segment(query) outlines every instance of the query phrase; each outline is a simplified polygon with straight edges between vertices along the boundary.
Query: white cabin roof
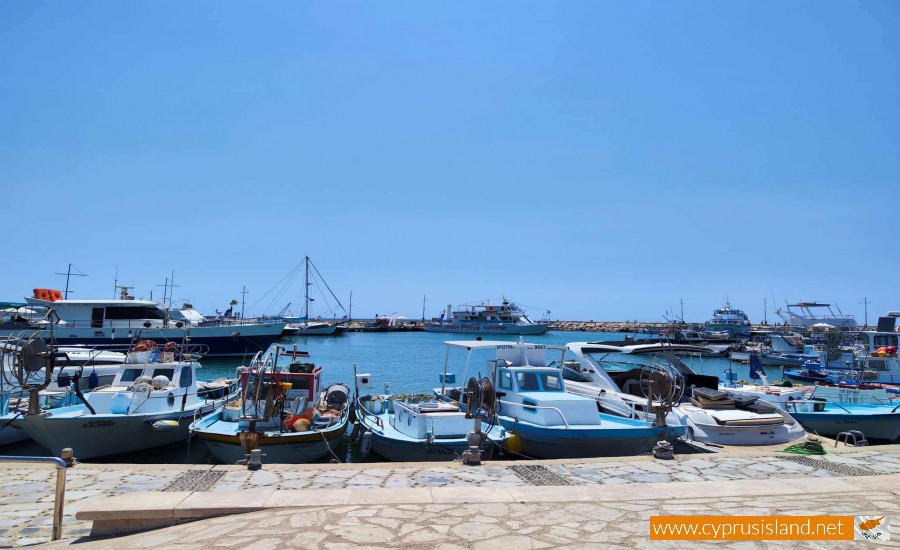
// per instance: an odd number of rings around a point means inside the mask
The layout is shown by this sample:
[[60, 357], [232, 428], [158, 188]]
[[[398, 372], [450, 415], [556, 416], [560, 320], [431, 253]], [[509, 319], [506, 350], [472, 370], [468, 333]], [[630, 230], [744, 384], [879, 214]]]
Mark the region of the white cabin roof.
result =
[[565, 350], [567, 346], [561, 345], [552, 345], [528, 343], [523, 343], [512, 341], [466, 340], [458, 341], [445, 341], [444, 343], [449, 347], [455, 347], [469, 349], [480, 349], [497, 348], [506, 349], [514, 347], [522, 347], [534, 349], [544, 349]]
[[32, 305], [40, 305], [46, 307], [73, 306], [98, 307], [126, 307], [143, 306], [159, 308], [159, 303], [147, 300], [65, 300], [49, 301], [26, 297], [25, 299]]

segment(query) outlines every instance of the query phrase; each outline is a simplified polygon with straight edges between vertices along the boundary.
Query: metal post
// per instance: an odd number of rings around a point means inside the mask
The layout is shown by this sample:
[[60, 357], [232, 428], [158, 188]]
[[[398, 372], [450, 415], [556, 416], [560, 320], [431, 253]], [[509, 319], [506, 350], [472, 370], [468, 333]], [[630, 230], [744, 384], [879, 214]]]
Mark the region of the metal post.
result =
[[0, 463], [10, 463], [14, 464], [31, 463], [51, 464], [55, 466], [57, 470], [57, 477], [56, 481], [53, 520], [52, 540], [59, 540], [62, 535], [62, 523], [63, 519], [66, 477], [66, 464], [61, 458], [53, 457], [4, 456], [0, 456]]

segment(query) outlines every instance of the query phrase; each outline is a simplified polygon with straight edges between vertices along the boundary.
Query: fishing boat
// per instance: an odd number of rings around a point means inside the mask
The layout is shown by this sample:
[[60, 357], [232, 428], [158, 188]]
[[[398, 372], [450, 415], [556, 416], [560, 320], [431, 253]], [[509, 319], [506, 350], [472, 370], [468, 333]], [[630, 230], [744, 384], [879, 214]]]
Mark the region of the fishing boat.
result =
[[[94, 349], [77, 346], [54, 346], [54, 368], [51, 378], [57, 383], [40, 392], [41, 408], [45, 410], [73, 403], [65, 398], [71, 395], [69, 385], [71, 380], [76, 376], [79, 381], [81, 391], [88, 391], [112, 382], [119, 367], [126, 359], [126, 354], [102, 349]], [[24, 337], [10, 337], [0, 340], [0, 415], [26, 411], [29, 396], [27, 391], [22, 388], [13, 371], [16, 364], [16, 357], [28, 340]], [[0, 446], [27, 440], [29, 436], [22, 430], [13, 428], [7, 429], [7, 423], [0, 423]], [[33, 335], [25, 332], [22, 336]], [[77, 377], [81, 372], [84, 376]]]
[[[474, 350], [492, 352], [486, 363], [488, 377], [496, 391], [496, 421], [510, 434], [505, 447], [508, 451], [531, 457], [544, 459], [639, 455], [649, 452], [660, 440], [677, 438], [686, 434], [683, 426], [668, 426], [646, 418], [631, 418], [600, 412], [594, 397], [584, 397], [567, 391], [567, 383], [557, 365], [563, 360], [567, 347], [563, 346], [491, 341], [448, 341], [448, 349], [466, 350], [466, 373]], [[451, 400], [455, 395], [444, 387], [438, 394]], [[559, 361], [549, 361], [548, 352], [559, 353]]]
[[787, 411], [811, 432], [834, 438], [839, 433], [854, 430], [862, 433], [866, 439], [894, 442], [900, 440], [900, 402], [892, 402], [886, 393], [880, 390], [880, 395], [875, 395], [872, 389], [865, 393], [863, 398], [853, 399], [854, 394], [863, 390], [849, 390], [840, 388], [816, 386], [808, 400], [794, 400], [785, 404]]
[[[460, 403], [461, 398], [458, 393], [454, 399], [403, 398], [386, 393], [379, 395], [372, 394], [372, 379], [370, 374], [356, 374], [357, 418], [363, 432], [360, 436], [362, 453], [364, 457], [371, 451], [388, 460], [399, 462], [428, 461], [451, 461], [461, 457], [474, 446], [478, 449], [479, 459], [490, 460], [504, 443], [506, 438], [505, 430], [490, 421], [486, 426], [467, 412], [466, 406]], [[454, 376], [442, 375], [441, 380], [455, 381]]]
[[733, 339], [744, 339], [750, 337], [751, 323], [748, 317], [743, 311], [733, 307], [730, 303], [726, 303], [724, 306], [715, 310], [713, 316], [705, 323], [704, 327], [706, 331], [715, 332], [725, 332]]
[[[71, 382], [71, 390], [77, 397], [77, 404], [45, 410], [38, 407], [40, 392], [48, 387], [52, 380], [55, 355], [38, 335], [22, 345], [13, 368], [23, 389], [30, 394], [26, 414], [11, 412], [0, 419], [21, 430], [57, 457], [62, 448], [73, 448], [78, 459], [91, 459], [152, 448], [187, 439], [189, 425], [194, 417], [210, 412], [223, 405], [228, 393], [235, 390], [234, 382], [226, 380], [210, 383], [197, 382], [197, 373], [201, 365], [175, 345], [164, 353], [139, 355], [133, 352], [119, 367], [111, 384], [82, 394], [78, 380], [84, 373], [80, 371]], [[150, 347], [152, 343], [146, 340], [141, 347]]]
[[[234, 464], [246, 458], [254, 449], [260, 449], [267, 462], [294, 464], [313, 462], [328, 456], [336, 458], [335, 449], [346, 429], [350, 414], [350, 390], [348, 385], [337, 383], [321, 388], [322, 367], [303, 360], [309, 357], [308, 353], [296, 350], [290, 351], [278, 345], [264, 353], [258, 354], [248, 367], [240, 367], [237, 372], [240, 382], [240, 397], [221, 408], [199, 419], [190, 426], [191, 433], [203, 441], [217, 460], [225, 464]], [[280, 358], [291, 357], [291, 363], [285, 368], [279, 365]]]
[[476, 304], [465, 304], [454, 310], [449, 304], [439, 319], [426, 324], [425, 330], [431, 332], [441, 332], [487, 334], [532, 335], [545, 334], [550, 328], [549, 322], [538, 322], [533, 320], [517, 305], [504, 298], [498, 306], [488, 301]]
[[[685, 401], [674, 406], [665, 419], [668, 425], [684, 429], [688, 440], [707, 444], [744, 446], [780, 444], [806, 437], [803, 428], [787, 414], [758, 396], [746, 396], [720, 385], [718, 377], [698, 374], [668, 349], [666, 343], [643, 345], [639, 348], [604, 342], [577, 342], [566, 345], [570, 353], [568, 360], [557, 364], [566, 379], [568, 391], [583, 396], [593, 398], [603, 411], [631, 418], [649, 418], [647, 391], [647, 383], [654, 370], [673, 371], [683, 389]], [[629, 359], [630, 354], [647, 355], [651, 350], [649, 346], [656, 346], [654, 356], [648, 360]]]
[[124, 287], [118, 300], [63, 300], [59, 291], [48, 289], [34, 289], [34, 297], [25, 299], [31, 308], [42, 313], [18, 322], [0, 324], [0, 338], [6, 338], [27, 329], [40, 330], [42, 338], [49, 339], [49, 319], [53, 318], [55, 343], [61, 346], [115, 346], [127, 350], [139, 332], [140, 339], [151, 340], [162, 346], [171, 341], [180, 342], [188, 330], [191, 344], [204, 347], [204, 356], [231, 356], [252, 355], [261, 349], [265, 349], [281, 336], [286, 324], [282, 322], [215, 325], [211, 327], [203, 316], [192, 310], [164, 308], [158, 302], [134, 299]]

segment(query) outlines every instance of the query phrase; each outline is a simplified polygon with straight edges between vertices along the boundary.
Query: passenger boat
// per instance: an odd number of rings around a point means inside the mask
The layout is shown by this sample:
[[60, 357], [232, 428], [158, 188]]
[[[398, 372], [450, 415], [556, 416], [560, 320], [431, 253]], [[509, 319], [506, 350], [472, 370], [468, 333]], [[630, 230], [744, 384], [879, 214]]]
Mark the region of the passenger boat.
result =
[[371, 393], [372, 383], [371, 374], [358, 374], [356, 378], [357, 397], [356, 414], [363, 432], [361, 436], [361, 450], [364, 457], [371, 451], [388, 460], [399, 462], [428, 461], [451, 461], [459, 458], [473, 446], [478, 447], [481, 458], [490, 460], [506, 440], [505, 431], [490, 422], [485, 426], [476, 429], [474, 419], [467, 415], [465, 406], [460, 403], [461, 397], [457, 394], [455, 399], [425, 399], [415, 400], [401, 399], [389, 394], [376, 395]]
[[[233, 464], [244, 459], [255, 449], [261, 449], [265, 462], [295, 464], [312, 462], [328, 456], [336, 457], [335, 449], [346, 429], [350, 415], [350, 390], [347, 385], [338, 383], [321, 388], [322, 367], [300, 359], [308, 357], [306, 352], [289, 351], [280, 346], [274, 346], [264, 354], [260, 352], [248, 366], [237, 369], [241, 387], [239, 399], [227, 403], [224, 407], [201, 418], [191, 425], [191, 433], [202, 439], [216, 459], [225, 464]], [[289, 357], [293, 360], [285, 369], [278, 365], [281, 357]]]
[[133, 299], [124, 288], [119, 300], [69, 300], [61, 298], [59, 291], [44, 289], [34, 289], [34, 297], [25, 299], [31, 308], [45, 312], [43, 316], [26, 318], [24, 326], [21, 322], [0, 324], [0, 338], [8, 337], [29, 329], [40, 330], [43, 339], [49, 339], [48, 320], [51, 311], [58, 318], [55, 322], [55, 342], [61, 346], [81, 346], [114, 345], [126, 350], [139, 332], [139, 339], [151, 340], [161, 345], [171, 341], [180, 342], [188, 329], [191, 344], [204, 347], [204, 356], [231, 356], [252, 355], [261, 349], [266, 350], [282, 333], [287, 323], [233, 324], [210, 326], [202, 315], [190, 308], [171, 309], [162, 307], [157, 302]]
[[477, 304], [468, 304], [460, 306], [455, 312], [450, 304], [442, 315], [440, 319], [426, 324], [425, 330], [432, 332], [442, 332], [488, 334], [533, 335], [545, 334], [550, 328], [549, 322], [537, 322], [533, 320], [517, 305], [504, 298], [498, 306], [488, 301]]
[[[448, 348], [465, 350], [467, 354], [467, 368], [473, 351], [493, 351], [485, 366], [496, 393], [496, 421], [510, 434], [505, 449], [531, 457], [544, 459], [639, 455], [649, 452], [660, 440], [677, 438], [686, 434], [683, 426], [655, 425], [653, 420], [642, 418], [629, 418], [599, 411], [594, 397], [584, 397], [567, 391], [567, 382], [558, 368], [568, 347], [562, 346], [491, 341], [446, 341]], [[559, 352], [559, 360], [550, 362], [547, 352]], [[454, 395], [445, 388], [438, 393], [448, 399]]]
[[758, 396], [745, 396], [720, 385], [718, 377], [698, 374], [671, 352], [664, 343], [656, 344], [656, 359], [639, 361], [625, 357], [638, 353], [646, 355], [651, 350], [645, 344], [638, 348], [603, 342], [578, 342], [566, 344], [570, 354], [569, 359], [556, 365], [563, 370], [569, 392], [594, 399], [602, 411], [632, 418], [649, 418], [646, 379], [647, 368], [654, 366], [654, 361], [663, 361], [678, 372], [685, 390], [685, 401], [673, 407], [666, 417], [667, 425], [684, 428], [688, 440], [717, 445], [758, 445], [781, 444], [806, 437], [802, 426], [787, 414]]
[[[55, 456], [64, 448], [73, 448], [77, 457], [84, 460], [153, 448], [187, 439], [189, 425], [194, 417], [210, 412], [224, 404], [228, 392], [236, 390], [233, 381], [202, 383], [197, 381], [197, 372], [202, 366], [175, 346], [170, 351], [153, 355], [130, 354], [125, 363], [118, 366], [111, 385], [99, 387], [82, 394], [76, 379], [72, 383], [72, 390], [77, 397], [75, 404], [47, 410], [29, 410], [24, 414], [11, 412], [0, 419], [0, 423], [10, 421], [10, 426], [20, 429]], [[49, 373], [45, 380], [51, 381]]]
[[741, 310], [734, 308], [730, 303], [726, 303], [724, 306], [715, 310], [713, 315], [704, 325], [705, 330], [713, 332], [727, 332], [732, 339], [747, 339], [750, 335], [751, 327], [751, 323], [747, 315]]

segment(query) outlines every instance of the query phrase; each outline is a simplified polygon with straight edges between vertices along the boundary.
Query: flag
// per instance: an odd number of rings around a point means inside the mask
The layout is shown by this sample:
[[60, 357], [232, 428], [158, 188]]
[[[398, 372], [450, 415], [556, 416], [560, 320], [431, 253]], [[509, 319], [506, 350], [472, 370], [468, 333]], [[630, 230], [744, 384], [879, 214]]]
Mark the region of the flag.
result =
[[762, 375], [761, 377], [760, 374], [765, 375], [765, 371], [761, 365], [758, 355], [756, 351], [751, 351], [749, 355], [750, 367], [749, 372], [750, 378], [755, 379], [762, 379]]

